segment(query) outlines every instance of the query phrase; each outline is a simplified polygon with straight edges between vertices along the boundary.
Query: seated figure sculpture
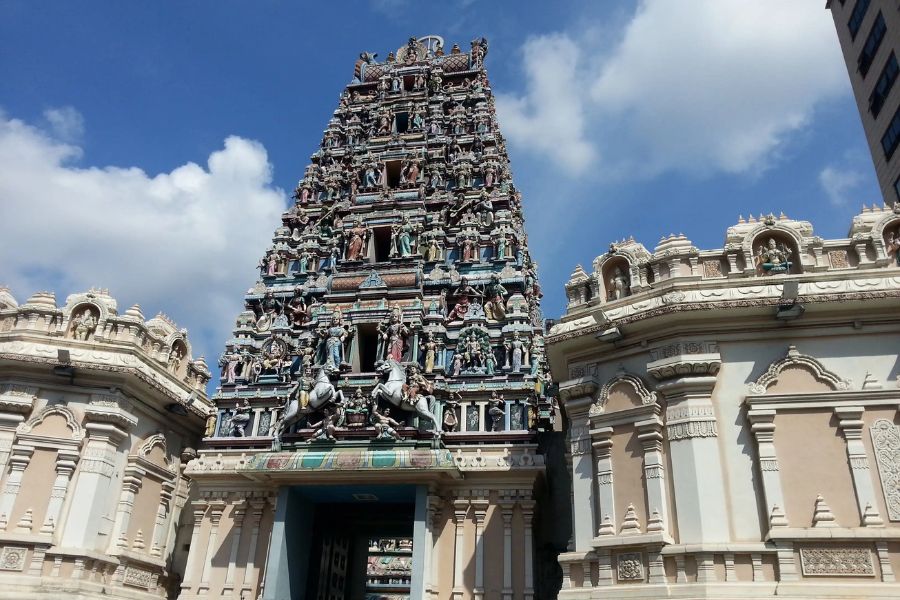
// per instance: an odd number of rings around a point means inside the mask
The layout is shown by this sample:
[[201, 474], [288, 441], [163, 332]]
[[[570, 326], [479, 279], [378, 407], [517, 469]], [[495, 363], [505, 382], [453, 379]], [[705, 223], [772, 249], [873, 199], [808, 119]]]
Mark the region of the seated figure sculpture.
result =
[[769, 238], [765, 246], [760, 247], [758, 255], [760, 263], [764, 271], [768, 273], [783, 273], [789, 271], [793, 263], [788, 260], [791, 255], [791, 250], [782, 245], [780, 248], [774, 238]]

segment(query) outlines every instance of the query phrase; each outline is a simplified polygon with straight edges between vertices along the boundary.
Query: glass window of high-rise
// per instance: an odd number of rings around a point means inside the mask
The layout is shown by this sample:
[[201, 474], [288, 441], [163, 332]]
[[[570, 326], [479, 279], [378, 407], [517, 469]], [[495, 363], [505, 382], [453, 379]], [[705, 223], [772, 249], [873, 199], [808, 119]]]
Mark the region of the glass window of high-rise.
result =
[[858, 59], [858, 68], [862, 76], [865, 77], [872, 63], [886, 32], [886, 25], [882, 14], [880, 10], [868, 36]]
[[900, 68], [895, 53], [892, 51], [876, 83], [873, 91], [869, 99], [869, 105], [873, 118], [877, 118], [900, 72]]

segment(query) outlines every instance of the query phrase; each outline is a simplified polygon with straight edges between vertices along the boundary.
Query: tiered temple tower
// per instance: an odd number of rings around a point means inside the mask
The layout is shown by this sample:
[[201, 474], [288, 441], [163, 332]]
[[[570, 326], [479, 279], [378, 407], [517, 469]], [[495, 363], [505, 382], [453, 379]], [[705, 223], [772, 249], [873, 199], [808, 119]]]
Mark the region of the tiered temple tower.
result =
[[[447, 53], [439, 36], [408, 40], [407, 44], [378, 63], [375, 54], [363, 53], [297, 189], [294, 199], [260, 264], [260, 280], [251, 290], [223, 357], [218, 419], [210, 422], [201, 456], [188, 469], [201, 488], [182, 597], [238, 590], [267, 597], [359, 598], [364, 591], [416, 598], [481, 597], [532, 598], [535, 592], [534, 488], [543, 472], [543, 456], [537, 453], [536, 432], [552, 428], [553, 410], [542, 337], [541, 292], [527, 242], [520, 194], [514, 186], [484, 64], [488, 41], [476, 39], [465, 53], [456, 44]], [[241, 523], [250, 514], [255, 525], [248, 548], [241, 541]], [[231, 550], [220, 548], [225, 530], [237, 534]]]

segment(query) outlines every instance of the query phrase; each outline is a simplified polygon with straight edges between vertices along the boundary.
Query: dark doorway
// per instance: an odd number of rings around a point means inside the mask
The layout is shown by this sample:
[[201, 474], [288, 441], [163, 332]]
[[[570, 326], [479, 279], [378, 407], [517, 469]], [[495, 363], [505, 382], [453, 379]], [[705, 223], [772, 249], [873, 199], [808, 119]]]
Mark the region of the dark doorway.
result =
[[374, 502], [367, 505], [358, 502], [351, 504], [322, 503], [314, 505], [314, 527], [307, 583], [306, 598], [318, 600], [358, 600], [380, 594], [408, 596], [410, 588], [414, 505]]
[[378, 337], [376, 325], [371, 323], [364, 323], [357, 326], [357, 338], [359, 362], [358, 369], [359, 372], [374, 372], [377, 358], [377, 349]]
[[381, 262], [388, 261], [389, 257], [391, 240], [391, 231], [390, 227], [373, 228], [374, 256], [374, 262]]

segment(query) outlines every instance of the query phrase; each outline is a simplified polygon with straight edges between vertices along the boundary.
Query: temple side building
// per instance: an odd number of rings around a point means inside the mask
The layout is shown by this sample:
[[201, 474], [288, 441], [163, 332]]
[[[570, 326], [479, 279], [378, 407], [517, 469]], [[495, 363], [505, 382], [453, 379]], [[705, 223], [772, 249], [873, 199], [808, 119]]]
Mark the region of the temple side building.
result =
[[900, 399], [898, 349], [900, 345], [900, 208], [868, 207], [852, 221], [847, 239], [821, 239], [809, 222], [772, 215], [740, 220], [726, 231], [723, 248], [702, 251], [681, 234], [664, 237], [651, 252], [633, 239], [617, 242], [595, 260], [590, 273], [578, 266], [566, 286], [568, 305], [565, 316], [548, 332], [547, 347], [569, 437], [574, 527], [569, 551], [559, 557], [564, 576], [560, 598], [871, 598], [900, 597]]
[[186, 333], [163, 314], [146, 321], [137, 304], [118, 315], [116, 301], [101, 289], [72, 295], [59, 307], [53, 293], [39, 292], [20, 305], [6, 288], [0, 288], [0, 490], [0, 598], [58, 599], [64, 597], [148, 600], [172, 597], [177, 592], [187, 553], [176, 543], [181, 515], [190, 497], [190, 484], [183, 471], [213, 410], [205, 391], [211, 375], [203, 358], [193, 359]]
[[483, 39], [445, 50], [442, 38], [431, 36], [411, 40], [379, 61], [374, 53], [362, 53], [314, 154], [259, 266], [259, 280], [245, 295], [245, 305], [220, 362], [222, 381], [216, 396], [217, 419], [186, 472], [197, 486], [190, 551], [180, 599], [213, 597], [254, 598], [524, 599], [552, 597], [558, 586], [554, 518], [540, 507], [550, 494], [541, 435], [552, 436], [555, 409], [545, 360], [537, 267], [529, 253], [520, 196], [514, 185], [484, 64], [489, 44]]

